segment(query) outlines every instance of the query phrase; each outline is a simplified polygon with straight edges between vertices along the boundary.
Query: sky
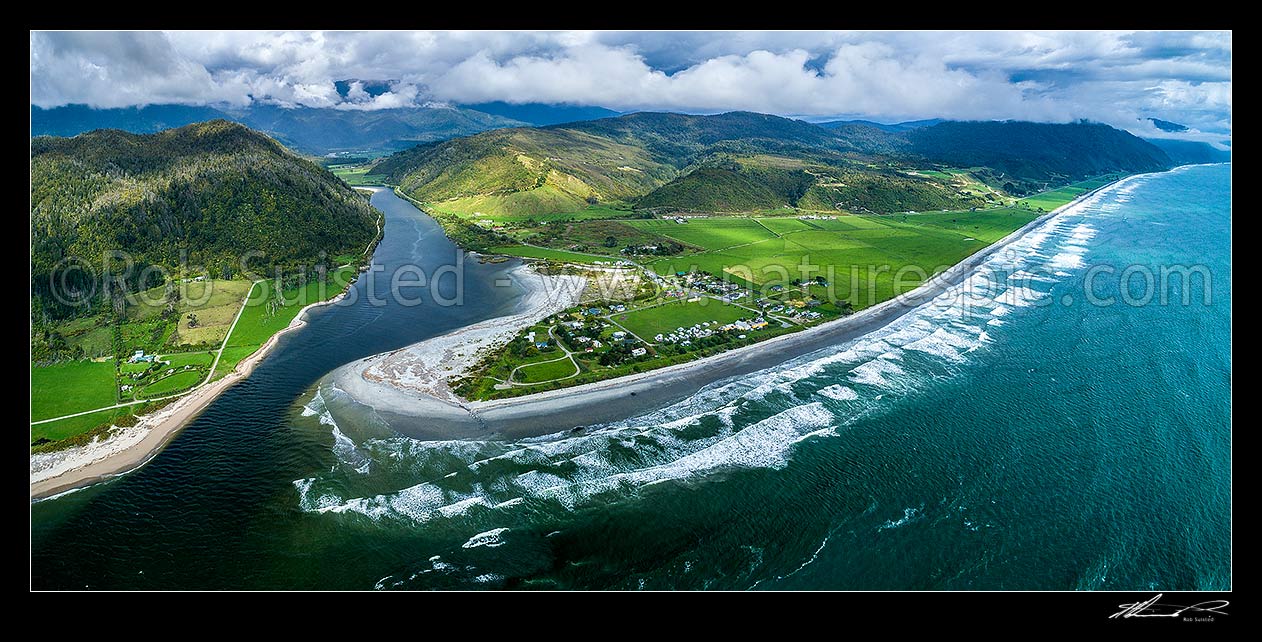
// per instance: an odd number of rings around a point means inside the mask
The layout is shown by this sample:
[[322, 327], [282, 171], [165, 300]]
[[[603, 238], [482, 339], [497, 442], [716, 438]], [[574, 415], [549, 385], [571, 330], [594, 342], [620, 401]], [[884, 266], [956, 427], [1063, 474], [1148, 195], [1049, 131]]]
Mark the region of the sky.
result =
[[[817, 121], [839, 118], [863, 118], [886, 122], [930, 118], [965, 119], [1015, 119], [1052, 122], [1086, 119], [1111, 124], [1144, 136], [1173, 136], [1157, 130], [1147, 118], [1159, 118], [1192, 128], [1178, 137], [1220, 143], [1231, 139], [1231, 32], [958, 32], [723, 31], [719, 32], [509, 31], [429, 32], [149, 32], [30, 32], [31, 104], [46, 108], [76, 103], [102, 108], [163, 104], [246, 106], [255, 101], [282, 105], [366, 110], [497, 101], [601, 106], [620, 111], [673, 111], [701, 113], [747, 110]], [[337, 92], [336, 80], [385, 81], [388, 90], [365, 90], [375, 84], [351, 83], [349, 91]]]

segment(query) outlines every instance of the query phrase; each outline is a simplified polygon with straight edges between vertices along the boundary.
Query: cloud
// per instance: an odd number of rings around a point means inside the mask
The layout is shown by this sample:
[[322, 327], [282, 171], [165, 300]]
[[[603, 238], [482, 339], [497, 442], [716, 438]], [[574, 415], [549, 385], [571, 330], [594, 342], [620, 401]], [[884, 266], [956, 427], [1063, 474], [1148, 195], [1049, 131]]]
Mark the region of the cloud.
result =
[[[104, 107], [166, 103], [243, 105], [258, 101], [283, 105], [371, 110], [426, 104], [494, 101], [588, 104], [623, 110], [669, 110], [707, 113], [741, 109], [808, 118], [861, 117], [887, 121], [928, 117], [1057, 121], [1088, 118], [1143, 132], [1149, 116], [1182, 123], [1207, 136], [1231, 137], [1231, 33], [1225, 32], [291, 32], [229, 32], [31, 33], [31, 102], [44, 107], [75, 103]], [[370, 96], [361, 83], [340, 96], [334, 82], [345, 79], [390, 81], [390, 91]]]

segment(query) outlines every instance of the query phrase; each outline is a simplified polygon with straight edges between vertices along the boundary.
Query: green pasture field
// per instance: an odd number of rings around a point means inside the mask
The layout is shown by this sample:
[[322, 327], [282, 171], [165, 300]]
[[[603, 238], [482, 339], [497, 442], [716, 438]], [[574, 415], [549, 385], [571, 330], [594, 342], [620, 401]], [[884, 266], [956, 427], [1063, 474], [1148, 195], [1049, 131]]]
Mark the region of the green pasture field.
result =
[[51, 441], [58, 441], [87, 432], [107, 421], [126, 415], [131, 414], [136, 406], [125, 406], [120, 408], [113, 408], [83, 415], [40, 424], [31, 425], [31, 443], [44, 439]]
[[190, 370], [180, 371], [175, 372], [142, 387], [139, 391], [141, 397], [148, 398], [159, 397], [184, 391], [197, 385], [207, 376], [203, 370]]
[[574, 364], [568, 359], [562, 359], [557, 361], [546, 362], [522, 367], [515, 372], [515, 381], [521, 383], [542, 382], [569, 376], [577, 373]]
[[667, 334], [679, 327], [687, 328], [706, 321], [715, 322], [721, 325], [743, 318], [750, 319], [759, 315], [748, 309], [709, 298], [702, 298], [698, 301], [690, 303], [682, 300], [614, 315], [610, 318], [645, 341], [652, 342], [657, 334]]
[[31, 366], [31, 421], [37, 421], [116, 404], [114, 365], [113, 361], [74, 361], [43, 366]]

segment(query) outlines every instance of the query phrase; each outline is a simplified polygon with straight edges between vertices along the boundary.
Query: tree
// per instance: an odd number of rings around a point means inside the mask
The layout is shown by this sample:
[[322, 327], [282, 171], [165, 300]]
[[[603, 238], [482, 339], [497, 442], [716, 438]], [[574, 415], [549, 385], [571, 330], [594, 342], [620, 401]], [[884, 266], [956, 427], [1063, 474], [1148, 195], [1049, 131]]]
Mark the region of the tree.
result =
[[604, 241], [604, 246], [608, 248], [616, 247], [618, 243], [618, 239], [614, 236], [611, 235], [606, 237]]
[[188, 323], [188, 327], [193, 328], [198, 327], [198, 319], [196, 313], [190, 313], [187, 315]]

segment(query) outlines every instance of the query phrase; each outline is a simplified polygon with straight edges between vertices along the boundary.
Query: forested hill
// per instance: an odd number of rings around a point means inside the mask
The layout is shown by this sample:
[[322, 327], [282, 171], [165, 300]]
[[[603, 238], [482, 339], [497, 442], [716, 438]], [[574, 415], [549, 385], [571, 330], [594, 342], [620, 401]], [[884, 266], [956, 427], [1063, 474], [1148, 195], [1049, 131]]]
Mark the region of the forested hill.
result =
[[1175, 162], [1181, 164], [1230, 162], [1232, 154], [1229, 150], [1220, 150], [1204, 142], [1167, 139], [1157, 139], [1153, 138], [1146, 140], [1161, 149]]
[[1010, 121], [959, 122], [947, 121], [928, 127], [914, 129], [902, 134], [908, 142], [907, 152], [933, 162], [962, 167], [985, 167], [1005, 175], [1005, 179], [1027, 190], [1049, 184], [1063, 183], [1109, 172], [1137, 172], [1156, 171], [1172, 166], [1171, 160], [1161, 149], [1129, 133], [1103, 124], [1089, 123], [1053, 124]]
[[[66, 316], [80, 311], [60, 306], [47, 296], [52, 280], [62, 277], [85, 286], [92, 277], [79, 270], [65, 271], [68, 260], [81, 261], [99, 273], [106, 253], [117, 249], [128, 254], [140, 267], [151, 264], [178, 270], [185, 254], [189, 270], [205, 269], [218, 278], [238, 273], [242, 254], [255, 250], [264, 253], [250, 261], [250, 267], [259, 271], [310, 266], [340, 254], [360, 253], [376, 235], [376, 216], [366, 199], [321, 167], [295, 155], [268, 137], [236, 123], [217, 120], [146, 135], [131, 134], [116, 130], [99, 130], [70, 138], [38, 137], [31, 140], [32, 291], [49, 315]], [[130, 287], [155, 286], [154, 277], [138, 282], [134, 272]]]
[[833, 123], [827, 127], [748, 111], [705, 116], [647, 112], [547, 127], [505, 129], [419, 146], [384, 159], [372, 170], [420, 201], [448, 203], [447, 208], [529, 215], [573, 211], [594, 202], [623, 201], [654, 208], [740, 211], [787, 206], [877, 212], [976, 206], [975, 198], [960, 191], [953, 181], [914, 170], [938, 167], [968, 169], [980, 179], [1015, 196], [1105, 173], [1153, 171], [1173, 164], [1163, 151], [1130, 134], [1098, 123], [1044, 124], [1017, 122], [942, 122], [895, 132], [859, 122]]

